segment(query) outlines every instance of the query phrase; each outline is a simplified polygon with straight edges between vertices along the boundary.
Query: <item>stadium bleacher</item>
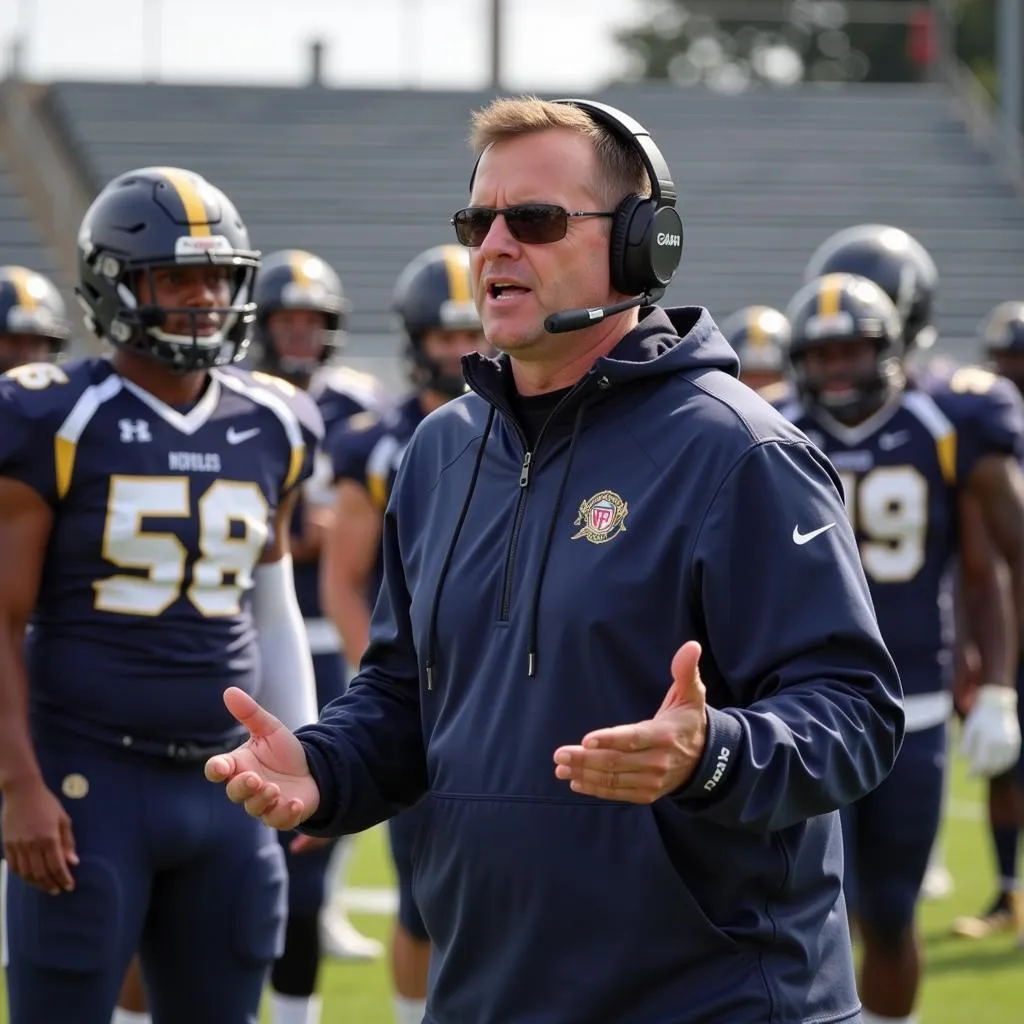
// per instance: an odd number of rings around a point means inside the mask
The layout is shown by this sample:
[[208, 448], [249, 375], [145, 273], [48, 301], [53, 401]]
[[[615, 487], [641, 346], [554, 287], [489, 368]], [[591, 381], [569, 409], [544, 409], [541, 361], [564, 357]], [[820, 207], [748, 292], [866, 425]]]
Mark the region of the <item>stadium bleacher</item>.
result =
[[[641, 85], [609, 89], [597, 97], [636, 113], [656, 137], [676, 176], [687, 237], [683, 263], [665, 301], [706, 304], [719, 318], [750, 302], [783, 305], [795, 290], [810, 250], [832, 231], [858, 221], [895, 222], [919, 237], [935, 256], [941, 275], [938, 321], [947, 351], [969, 344], [979, 320], [999, 301], [1019, 295], [1024, 255], [1024, 202], [1001, 177], [989, 155], [974, 145], [942, 86], [865, 85], [847, 89], [807, 87], [724, 96], [703, 90]], [[145, 164], [174, 163], [201, 171], [235, 199], [259, 248], [305, 247], [334, 263], [356, 305], [351, 325], [355, 353], [374, 351], [391, 331], [388, 302], [394, 277], [414, 252], [452, 237], [447, 217], [463, 203], [471, 158], [466, 145], [468, 113], [488, 100], [490, 93], [66, 83], [50, 87], [47, 112], [68, 140], [94, 190], [120, 171]]]
[[11, 264], [25, 266], [43, 273], [56, 280], [55, 260], [45, 244], [9, 166], [5, 153], [0, 148], [0, 265]]

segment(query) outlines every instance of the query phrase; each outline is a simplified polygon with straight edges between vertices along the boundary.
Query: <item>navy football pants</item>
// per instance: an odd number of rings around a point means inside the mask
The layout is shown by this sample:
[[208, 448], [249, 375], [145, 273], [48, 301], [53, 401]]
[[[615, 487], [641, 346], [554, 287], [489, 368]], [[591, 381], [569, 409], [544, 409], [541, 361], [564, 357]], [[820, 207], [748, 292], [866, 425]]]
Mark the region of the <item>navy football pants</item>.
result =
[[11, 1024], [109, 1024], [127, 964], [138, 947], [155, 1024], [256, 1024], [263, 985], [283, 940], [286, 893], [284, 858], [273, 832], [226, 799], [222, 787], [206, 782], [201, 763], [182, 764], [136, 753], [52, 729], [36, 732], [36, 751], [48, 786], [62, 801], [71, 818], [80, 865], [73, 869], [76, 890], [53, 897], [9, 874], [5, 908], [9, 959], [7, 981]]
[[413, 852], [417, 835], [425, 819], [427, 800], [423, 800], [392, 818], [388, 822], [390, 844], [398, 881], [399, 897], [398, 920], [406, 931], [419, 941], [428, 941], [429, 937], [413, 893], [413, 875], [414, 861]]
[[892, 771], [874, 791], [841, 811], [844, 843], [845, 865], [844, 893], [849, 910], [880, 930], [892, 935], [911, 923], [931, 851], [940, 826], [947, 755], [947, 732], [945, 724], [917, 732], [907, 733]]

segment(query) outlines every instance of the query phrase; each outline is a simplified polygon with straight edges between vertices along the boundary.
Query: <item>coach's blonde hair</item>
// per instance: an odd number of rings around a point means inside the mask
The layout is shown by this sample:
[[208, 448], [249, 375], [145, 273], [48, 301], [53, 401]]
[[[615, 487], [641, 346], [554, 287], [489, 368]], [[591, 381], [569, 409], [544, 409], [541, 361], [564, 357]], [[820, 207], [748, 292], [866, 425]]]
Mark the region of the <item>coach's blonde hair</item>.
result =
[[470, 142], [473, 150], [478, 156], [493, 143], [550, 129], [569, 129], [592, 140], [597, 157], [600, 180], [594, 183], [596, 190], [609, 209], [614, 209], [624, 197], [635, 194], [647, 197], [651, 194], [651, 183], [639, 152], [602, 124], [596, 122], [579, 107], [545, 101], [532, 95], [513, 98], [499, 98], [472, 114]]

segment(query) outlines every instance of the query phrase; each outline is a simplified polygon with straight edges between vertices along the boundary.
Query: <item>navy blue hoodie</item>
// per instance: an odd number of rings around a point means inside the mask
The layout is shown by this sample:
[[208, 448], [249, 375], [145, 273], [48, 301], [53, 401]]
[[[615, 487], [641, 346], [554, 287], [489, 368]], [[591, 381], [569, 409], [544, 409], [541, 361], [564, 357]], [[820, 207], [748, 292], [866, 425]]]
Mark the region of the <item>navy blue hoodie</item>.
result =
[[[299, 734], [323, 800], [304, 830], [329, 835], [365, 830], [427, 794], [427, 811], [413, 849], [415, 895], [433, 943], [427, 1024], [819, 1024], [860, 1020], [845, 907], [838, 808], [868, 793], [889, 773], [903, 736], [899, 677], [881, 639], [836, 477], [817, 448], [736, 378], [736, 358], [705, 310], [646, 308], [639, 325], [562, 400], [529, 455], [507, 398], [508, 359], [467, 364], [472, 393], [448, 404], [421, 423], [400, 469], [383, 527], [384, 583], [373, 615], [371, 645], [349, 691]], [[554, 775], [553, 751], [594, 729], [649, 719], [670, 688], [670, 658], [688, 638], [702, 642], [709, 726], [705, 756], [689, 783], [650, 806], [578, 796]]]

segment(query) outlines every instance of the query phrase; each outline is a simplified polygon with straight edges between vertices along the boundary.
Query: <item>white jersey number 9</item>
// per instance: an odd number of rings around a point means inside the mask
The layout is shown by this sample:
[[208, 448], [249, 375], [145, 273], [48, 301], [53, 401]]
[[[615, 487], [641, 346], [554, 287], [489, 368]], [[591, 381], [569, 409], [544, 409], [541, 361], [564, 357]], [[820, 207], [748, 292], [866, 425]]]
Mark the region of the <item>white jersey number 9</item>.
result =
[[848, 514], [859, 538], [861, 558], [867, 576], [875, 582], [887, 584], [907, 582], [915, 577], [925, 563], [928, 510], [928, 483], [920, 472], [911, 465], [887, 467], [876, 467], [859, 478], [854, 473], [840, 472]]

